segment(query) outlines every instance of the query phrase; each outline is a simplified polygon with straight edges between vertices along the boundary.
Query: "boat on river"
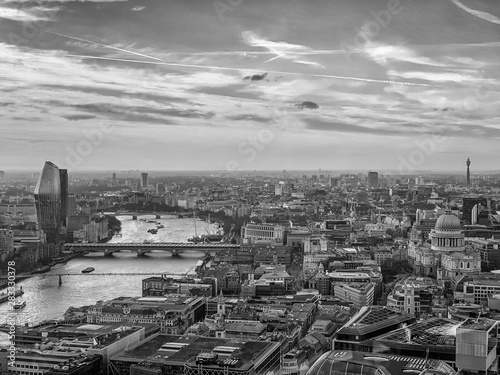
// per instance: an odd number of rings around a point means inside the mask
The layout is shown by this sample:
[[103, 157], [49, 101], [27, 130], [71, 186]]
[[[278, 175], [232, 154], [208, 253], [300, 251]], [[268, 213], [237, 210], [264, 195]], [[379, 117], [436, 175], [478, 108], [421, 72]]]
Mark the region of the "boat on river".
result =
[[21, 309], [25, 307], [26, 305], [26, 301], [22, 300], [24, 301], [19, 301], [14, 304], [13, 307], [15, 309]]

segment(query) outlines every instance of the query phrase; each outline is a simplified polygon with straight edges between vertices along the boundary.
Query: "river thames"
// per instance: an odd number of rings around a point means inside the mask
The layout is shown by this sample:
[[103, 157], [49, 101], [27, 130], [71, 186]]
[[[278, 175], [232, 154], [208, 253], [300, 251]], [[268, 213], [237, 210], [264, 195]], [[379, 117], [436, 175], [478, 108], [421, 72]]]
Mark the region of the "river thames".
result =
[[[153, 273], [160, 274], [192, 272], [198, 260], [205, 255], [200, 252], [188, 252], [173, 258], [169, 252], [157, 251], [138, 258], [136, 252], [124, 252], [116, 253], [111, 257], [105, 257], [101, 254], [90, 254], [83, 257], [73, 259], [64, 265], [56, 265], [50, 272], [38, 275], [18, 282], [16, 286], [22, 286], [25, 293], [17, 300], [26, 300], [26, 306], [23, 310], [9, 311], [7, 302], [0, 305], [0, 323], [4, 323], [8, 317], [18, 314], [18, 321], [36, 323], [45, 320], [62, 318], [63, 314], [70, 306], [77, 307], [95, 304], [97, 300], [107, 300], [121, 296], [140, 296], [142, 292], [141, 287], [141, 280], [150, 276], [138, 275], [127, 275], [101, 276], [89, 274], [80, 274], [85, 267], [95, 267], [94, 273]], [[138, 220], [132, 220], [132, 216], [119, 216], [122, 223], [122, 236], [113, 238], [109, 242], [113, 243], [126, 242], [142, 242], [146, 240], [153, 242], [187, 242], [187, 238], [192, 237], [194, 233], [194, 220], [190, 218], [179, 219], [173, 216], [165, 216], [161, 219], [157, 219], [149, 214], [138, 218], [152, 219], [164, 225], [156, 235], [148, 233], [147, 229], [156, 228], [156, 224]], [[203, 221], [197, 221], [198, 234], [204, 234], [205, 230], [214, 231], [215, 229], [211, 224], [208, 228]], [[59, 285], [57, 273], [77, 273], [78, 275], [62, 277], [62, 285]]]

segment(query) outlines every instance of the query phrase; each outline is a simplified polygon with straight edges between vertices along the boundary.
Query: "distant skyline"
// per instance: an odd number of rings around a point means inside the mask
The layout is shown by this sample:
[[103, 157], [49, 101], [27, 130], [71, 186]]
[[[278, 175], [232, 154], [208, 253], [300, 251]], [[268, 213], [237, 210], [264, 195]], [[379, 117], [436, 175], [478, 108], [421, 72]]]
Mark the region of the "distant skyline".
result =
[[[466, 170], [452, 170], [448, 169], [442, 170], [417, 170], [411, 173], [403, 174], [395, 170], [373, 169], [369, 170], [353, 169], [340, 170], [326, 169], [319, 171], [316, 169], [300, 169], [295, 170], [291, 169], [285, 172], [292, 177], [302, 177], [303, 174], [314, 175], [326, 175], [330, 174], [333, 178], [336, 174], [354, 173], [359, 174], [366, 174], [370, 171], [378, 172], [381, 178], [385, 175], [400, 176], [451, 175], [466, 177]], [[95, 173], [101, 175], [108, 174], [111, 179], [113, 173], [117, 173], [117, 178], [124, 178], [124, 175], [128, 175], [132, 178], [140, 179], [143, 172], [150, 173], [150, 177], [155, 178], [157, 174], [188, 174], [192, 173], [193, 175], [214, 173], [218, 176], [223, 173], [227, 174], [227, 170], [148, 170], [146, 169], [140, 170], [86, 169], [80, 169], [78, 170], [68, 170], [68, 174], [90, 174]], [[262, 169], [260, 170], [244, 170], [228, 173], [231, 174], [247, 174], [270, 173], [279, 174], [284, 172], [279, 169]], [[28, 168], [26, 169], [5, 169], [5, 173], [35, 174], [39, 174], [42, 169], [34, 169]], [[500, 169], [494, 170], [483, 170], [471, 171], [471, 176], [484, 175], [488, 174], [495, 175], [500, 174]]]
[[[444, 171], [448, 170], [465, 171], [465, 159], [471, 157], [471, 174], [497, 169], [500, 158], [500, 2], [484, 0], [316, 0], [244, 0], [234, 7], [227, 0], [209, 1], [119, 0], [46, 0], [40, 3], [23, 0], [7, 0], [0, 4], [0, 88], [0, 115], [0, 170], [40, 170], [47, 159], [70, 171], [89, 170], [226, 170], [266, 170], [326, 168], [341, 170], [398, 170], [404, 161], [417, 160], [413, 170]], [[29, 34], [23, 22], [35, 22], [39, 27]]]

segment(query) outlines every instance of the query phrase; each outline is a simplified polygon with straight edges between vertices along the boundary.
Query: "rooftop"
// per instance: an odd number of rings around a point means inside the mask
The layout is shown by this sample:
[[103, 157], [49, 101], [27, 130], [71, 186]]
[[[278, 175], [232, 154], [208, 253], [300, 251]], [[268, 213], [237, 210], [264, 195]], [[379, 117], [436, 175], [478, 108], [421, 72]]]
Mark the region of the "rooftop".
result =
[[393, 342], [401, 344], [407, 344], [420, 345], [425, 347], [448, 346], [454, 347], [457, 328], [460, 326], [460, 322], [455, 320], [440, 318], [432, 318], [427, 320], [421, 321], [408, 326], [377, 337], [375, 340], [378, 342]]
[[459, 329], [463, 329], [481, 331], [488, 331], [498, 322], [495, 320], [483, 318], [479, 319], [468, 319], [461, 324], [459, 328]]
[[410, 320], [413, 317], [399, 311], [390, 309], [384, 306], [365, 306], [345, 324], [345, 326], [339, 330], [340, 334], [362, 335], [373, 331], [394, 325], [400, 324]]
[[[181, 336], [158, 334], [142, 342], [130, 351], [125, 351], [114, 357], [114, 359], [125, 360], [131, 360], [138, 359], [143, 360], [147, 358], [155, 361], [183, 364], [194, 358], [199, 354], [213, 351], [217, 347], [235, 347], [234, 355], [241, 359], [241, 367], [248, 365], [253, 359], [261, 355], [276, 343], [264, 341], [249, 341], [236, 343], [228, 339], [215, 338], [192, 336]], [[164, 344], [168, 344], [169, 349], [160, 350]]]
[[346, 351], [330, 351], [321, 356], [310, 369], [306, 375], [352, 374], [369, 375], [400, 375], [406, 373], [444, 375], [451, 375], [456, 374], [456, 371], [444, 362], [436, 360], [428, 360], [406, 356], [387, 354], [376, 354], [360, 352]]

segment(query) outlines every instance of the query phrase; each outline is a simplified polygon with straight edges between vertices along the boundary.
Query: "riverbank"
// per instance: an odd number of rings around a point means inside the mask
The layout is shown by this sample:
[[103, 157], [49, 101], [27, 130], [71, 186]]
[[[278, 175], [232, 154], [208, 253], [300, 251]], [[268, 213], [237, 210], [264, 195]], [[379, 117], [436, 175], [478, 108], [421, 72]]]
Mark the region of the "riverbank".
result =
[[[79, 253], [72, 254], [65, 255], [53, 259], [48, 265], [40, 267], [28, 272], [21, 275], [16, 275], [15, 279], [15, 283], [17, 283], [35, 276], [41, 274], [49, 272], [55, 266], [59, 264], [65, 264], [71, 260], [78, 257], [83, 256], [83, 254]], [[0, 285], [0, 291], [8, 287], [9, 280], [7, 280], [8, 276], [7, 274], [2, 274], [0, 277], [1, 278]]]

